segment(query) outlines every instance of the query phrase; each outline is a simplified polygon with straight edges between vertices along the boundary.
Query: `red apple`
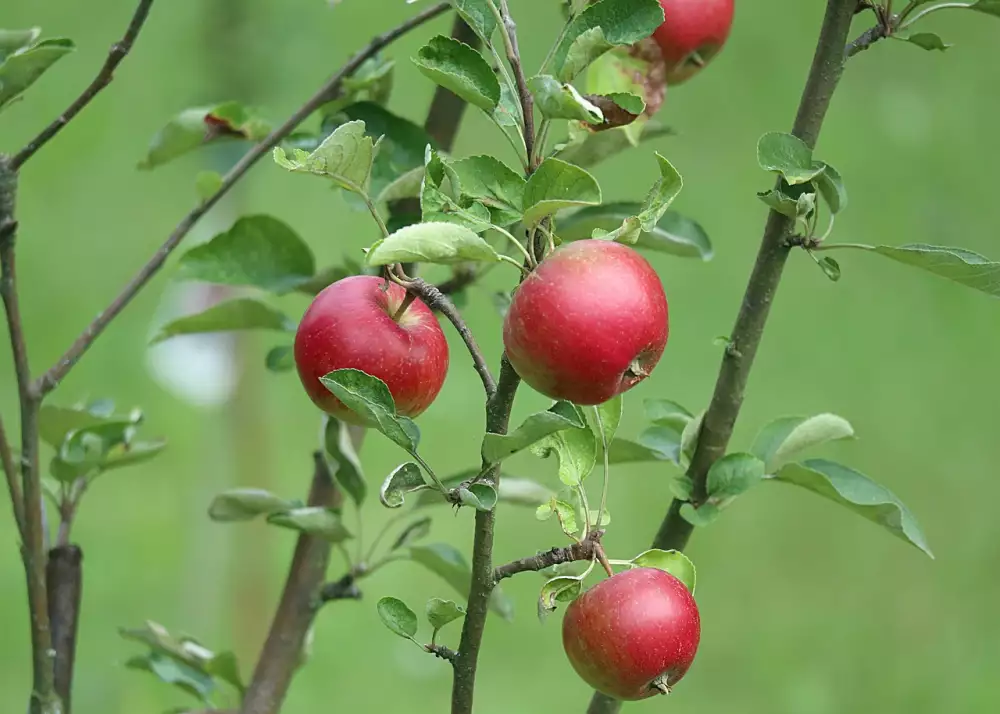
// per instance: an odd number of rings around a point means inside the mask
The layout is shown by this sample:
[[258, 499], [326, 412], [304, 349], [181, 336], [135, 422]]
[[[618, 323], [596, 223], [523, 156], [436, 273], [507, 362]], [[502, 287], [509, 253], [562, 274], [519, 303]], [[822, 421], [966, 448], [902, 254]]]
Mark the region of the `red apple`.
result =
[[388, 386], [399, 414], [412, 417], [419, 415], [433, 402], [444, 382], [449, 362], [447, 342], [435, 314], [419, 299], [415, 299], [401, 315], [397, 313], [406, 296], [406, 290], [375, 276], [352, 276], [333, 283], [318, 294], [302, 318], [295, 337], [294, 356], [300, 378], [309, 396], [320, 409], [347, 422], [363, 424], [363, 418], [345, 407], [319, 380], [331, 371], [348, 368], [357, 369], [380, 379]]
[[652, 35], [659, 46], [667, 66], [667, 85], [676, 85], [688, 80], [702, 69], [722, 48], [728, 38], [734, 15], [734, 0], [659, 0], [665, 14], [665, 21]]
[[660, 279], [648, 262], [631, 247], [608, 240], [592, 239], [564, 244], [551, 254], [518, 286], [504, 322], [504, 343], [509, 361], [523, 380], [543, 395], [584, 405], [600, 404], [628, 390], [648, 376], [662, 355], [668, 336], [668, 305]]
[[700, 638], [700, 617], [694, 598], [682, 582], [666, 572], [651, 568], [638, 568], [614, 575], [584, 593], [570, 604], [563, 620], [563, 645], [571, 664], [580, 677], [598, 691], [620, 700], [638, 700], [669, 691], [685, 674], [694, 660]]

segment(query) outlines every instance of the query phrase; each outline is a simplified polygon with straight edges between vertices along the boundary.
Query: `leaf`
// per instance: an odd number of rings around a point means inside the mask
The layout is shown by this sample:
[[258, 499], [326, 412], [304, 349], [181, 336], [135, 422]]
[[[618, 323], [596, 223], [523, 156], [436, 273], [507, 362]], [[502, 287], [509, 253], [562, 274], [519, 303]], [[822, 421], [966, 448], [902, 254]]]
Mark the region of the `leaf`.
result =
[[772, 473], [796, 457], [804, 450], [832, 441], [852, 438], [854, 434], [853, 428], [848, 421], [834, 414], [824, 413], [810, 417], [793, 416], [776, 419], [765, 425], [754, 441], [751, 452], [764, 461], [768, 473]]
[[353, 537], [343, 524], [339, 515], [330, 509], [322, 507], [303, 507], [271, 514], [266, 518], [269, 524], [300, 531], [307, 534], [320, 537], [333, 543], [338, 543]]
[[972, 10], [1000, 17], [1000, 0], [977, 0], [976, 2], [972, 2], [968, 7]]
[[393, 597], [382, 597], [377, 604], [377, 612], [383, 624], [391, 631], [401, 637], [415, 641], [414, 637], [417, 631], [418, 624], [417, 615], [402, 601]]
[[655, 229], [671, 204], [683, 187], [683, 181], [681, 176], [669, 161], [659, 154], [655, 152], [661, 175], [650, 191], [638, 216], [641, 222], [643, 231], [649, 232]]
[[595, 429], [595, 432], [602, 442], [608, 444], [612, 443], [623, 415], [623, 395], [619, 395], [597, 406], [596, 411], [600, 416], [600, 429]]
[[696, 449], [699, 436], [705, 413], [703, 410], [700, 414], [687, 423], [681, 434], [680, 449], [680, 459], [682, 463], [689, 463]]
[[239, 298], [219, 303], [202, 312], [177, 319], [164, 325], [149, 343], [153, 345], [176, 336], [192, 334], [212, 333], [226, 331], [261, 329], [288, 332], [293, 332], [296, 327], [295, 323], [279, 311], [255, 299], [249, 298]]
[[479, 511], [487, 512], [493, 509], [497, 503], [498, 497], [496, 489], [490, 484], [481, 482], [471, 484], [467, 487], [463, 487], [459, 489], [458, 495], [460, 502], [464, 505], [472, 507]]
[[[682, 257], [696, 257], [706, 261], [713, 257], [714, 251], [708, 235], [698, 223], [673, 211], [667, 210], [651, 230], [639, 234], [634, 247], [662, 252]], [[613, 231], [630, 217], [638, 215], [643, 209], [640, 203], [617, 202], [579, 209], [559, 220], [559, 237], [565, 241], [589, 239], [595, 231]]]
[[20, 50], [29, 48], [36, 43], [41, 34], [41, 27], [34, 27], [29, 29], [19, 30], [0, 29], [0, 64], [10, 55]]
[[[496, 493], [498, 501], [531, 508], [547, 502], [553, 496], [553, 492], [548, 488], [532, 480], [502, 473]], [[480, 469], [470, 469], [454, 476], [443, 479], [442, 483], [448, 490], [457, 488], [464, 482], [473, 478], [480, 473]], [[417, 497], [416, 507], [443, 505], [448, 502], [435, 491], [424, 491]]]
[[596, 466], [597, 440], [592, 430], [588, 428], [572, 428], [554, 433], [531, 447], [532, 453], [543, 458], [555, 453], [559, 462], [558, 474], [561, 481], [568, 486], [580, 485]]
[[615, 45], [630, 45], [648, 37], [664, 22], [664, 11], [657, 0], [602, 0], [587, 8], [571, 21], [564, 35], [554, 50], [551, 64], [557, 77], [563, 81], [569, 81], [595, 59]]
[[315, 274], [315, 260], [309, 247], [294, 230], [282, 221], [269, 215], [253, 215], [239, 218], [229, 230], [218, 234], [208, 242], [194, 247], [182, 256], [179, 265], [179, 278], [220, 284], [257, 287], [277, 293], [284, 293], [296, 288]]
[[1000, 263], [994, 262], [982, 255], [968, 249], [920, 244], [909, 244], [901, 246], [875, 246], [874, 251], [890, 259], [919, 268], [996, 297], [1000, 297]]
[[337, 482], [344, 489], [359, 508], [364, 502], [367, 492], [367, 487], [360, 462], [352, 442], [348, 426], [343, 422], [333, 417], [326, 416], [324, 430], [324, 446], [328, 463]]
[[162, 165], [180, 156], [209, 144], [236, 140], [259, 141], [269, 133], [269, 125], [239, 102], [230, 101], [214, 105], [186, 109], [168, 122], [152, 139], [146, 155], [138, 164], [138, 169], [149, 170]]
[[806, 183], [814, 179], [824, 171], [826, 165], [813, 160], [813, 151], [800, 139], [790, 134], [773, 132], [764, 135], [759, 139], [757, 150], [758, 162], [762, 169], [780, 174], [789, 185], [794, 185]]
[[345, 406], [361, 416], [371, 425], [404, 449], [411, 453], [416, 451], [419, 440], [419, 432], [413, 421], [406, 417], [397, 415], [393, 399], [388, 388], [382, 380], [355, 369], [340, 369], [323, 376], [320, 380]]
[[669, 460], [680, 466], [681, 462], [681, 447], [685, 425], [678, 428], [662, 425], [654, 425], [641, 432], [638, 439], [639, 444], [659, 454], [661, 459]]
[[674, 459], [661, 451], [631, 440], [616, 438], [608, 445], [609, 464], [618, 464], [642, 462], [650, 462]]
[[540, 505], [536, 510], [536, 518], [541, 521], [546, 521], [555, 515], [562, 531], [569, 537], [572, 538], [579, 532], [576, 510], [572, 505], [553, 496], [548, 503]]
[[499, 262], [499, 255], [484, 239], [468, 228], [454, 223], [434, 222], [425, 222], [404, 227], [373, 245], [366, 258], [366, 263], [371, 266], [390, 265], [403, 262], [416, 262], [449, 265], [465, 262]]
[[632, 559], [631, 563], [637, 567], [653, 568], [662, 570], [672, 575], [683, 583], [691, 593], [695, 594], [696, 584], [696, 570], [693, 562], [678, 550], [668, 550], [652, 549], [644, 552]]
[[205, 663], [205, 669], [207, 673], [224, 681], [230, 684], [242, 694], [244, 693], [246, 688], [242, 680], [239, 670], [239, 664], [235, 653], [228, 651], [216, 655]]
[[363, 121], [366, 134], [374, 141], [381, 139], [377, 153], [374, 158], [369, 192], [381, 200], [388, 187], [406, 173], [423, 168], [426, 146], [437, 144], [423, 127], [393, 113], [376, 103], [367, 101], [351, 104], [342, 109], [341, 114], [351, 121]]
[[[21, 46], [0, 59], [0, 108], [12, 102], [40, 78], [55, 62], [76, 49], [73, 41], [65, 38], [52, 38], [40, 41], [27, 47]], [[12, 45], [28, 41], [32, 42], [38, 37], [34, 29], [6, 35], [4, 49], [10, 50]]]
[[526, 179], [499, 160], [488, 155], [470, 157], [457, 161], [447, 163], [454, 177], [459, 183], [458, 190], [462, 196], [483, 202], [490, 211], [492, 223], [499, 226], [508, 226], [520, 220]]
[[896, 39], [908, 42], [928, 51], [945, 51], [954, 46], [944, 42], [940, 36], [935, 33], [929, 32], [919, 32], [914, 34], [902, 33], [894, 33], [890, 36]]
[[376, 152], [376, 144], [365, 132], [365, 124], [361, 121], [351, 121], [338, 126], [311, 154], [300, 150], [294, 150], [292, 159], [288, 158], [284, 149], [280, 147], [275, 147], [273, 157], [276, 163], [289, 171], [314, 174], [330, 178], [340, 187], [360, 194], [366, 190]]
[[601, 124], [604, 120], [604, 115], [600, 108], [584, 97], [570, 83], [560, 83], [556, 78], [549, 75], [539, 75], [528, 80], [528, 87], [542, 116], [547, 119], [567, 119], [581, 121], [591, 124]]
[[898, 537], [917, 547], [930, 557], [934, 557], [915, 518], [902, 502], [890, 491], [861, 473], [838, 463], [822, 459], [812, 459], [801, 463], [785, 465], [774, 477], [775, 481], [797, 485], [841, 505], [882, 526]]
[[482, 450], [483, 459], [488, 463], [497, 463], [520, 451], [529, 447], [554, 433], [564, 429], [586, 427], [586, 418], [580, 408], [566, 401], [558, 401], [546, 411], [531, 415], [516, 429], [509, 435], [487, 433], [484, 438]]
[[201, 201], [206, 201], [220, 191], [223, 185], [223, 178], [221, 174], [215, 171], [202, 171], [197, 174], [195, 182], [196, 193]]
[[672, 494], [675, 498], [684, 501], [689, 501], [692, 497], [694, 489], [693, 479], [685, 474], [681, 474], [674, 477], [670, 482], [669, 487]]
[[490, 0], [451, 0], [458, 13], [484, 42], [489, 42], [497, 26], [496, 18], [489, 6]]
[[79, 430], [116, 424], [125, 425], [137, 425], [141, 420], [141, 413], [137, 413], [133, 418], [106, 416], [85, 407], [73, 408], [62, 407], [46, 404], [39, 409], [39, 433], [41, 440], [58, 450], [70, 433]]
[[430, 598], [427, 603], [425, 608], [426, 616], [434, 631], [436, 632], [451, 622], [461, 618], [466, 614], [465, 608], [452, 601], [439, 598]]
[[167, 445], [166, 439], [151, 441], [131, 441], [127, 443], [118, 444], [112, 447], [105, 453], [100, 465], [100, 471], [105, 472], [111, 470], [139, 464], [147, 461], [158, 455]]
[[[410, 551], [411, 558], [442, 578], [464, 597], [468, 598], [472, 575], [471, 570], [461, 553], [451, 545], [440, 543], [423, 546], [411, 546]], [[490, 598], [490, 608], [505, 620], [510, 621], [513, 617], [513, 604], [499, 587], [495, 587]]]
[[[416, 520], [407, 525], [399, 534], [388, 551], [393, 552], [425, 537], [430, 533], [432, 520], [431, 517], [427, 516]], [[444, 503], [444, 499], [436, 498], [438, 502]]]
[[431, 39], [428, 44], [421, 48], [413, 60], [422, 73], [436, 83], [446, 88], [465, 101], [489, 113], [493, 111], [500, 99], [500, 84], [492, 69], [480, 53], [463, 43], [450, 37], [439, 35]]
[[708, 472], [706, 486], [709, 496], [709, 503], [722, 509], [738, 496], [743, 494], [763, 479], [765, 474], [765, 462], [752, 454], [744, 453], [731, 453], [724, 456], [713, 463]]
[[599, 204], [601, 200], [601, 190], [595, 178], [583, 169], [559, 159], [547, 158], [538, 168], [527, 181], [524, 192], [524, 222], [529, 225], [535, 225], [545, 218], [563, 209], [578, 206]]
[[424, 176], [424, 167], [421, 165], [399, 175], [396, 179], [387, 184], [376, 196], [375, 203], [382, 204], [407, 198], [418, 198], [421, 192], [421, 188]]
[[404, 494], [427, 488], [421, 469], [416, 463], [407, 462], [394, 469], [384, 481], [380, 489], [379, 500], [386, 508], [400, 508], [404, 503]]
[[209, 701], [210, 696], [214, 690], [214, 682], [211, 676], [186, 663], [164, 655], [153, 653], [148, 655], [133, 657], [126, 662], [126, 668], [149, 672], [165, 683], [174, 685], [205, 703]]
[[265, 358], [265, 366], [270, 371], [278, 373], [292, 371], [295, 367], [293, 346], [287, 345], [273, 347], [267, 354]]
[[671, 400], [657, 398], [657, 399], [644, 399], [644, 411], [646, 416], [652, 423], [663, 426], [672, 426], [681, 431], [695, 416], [690, 411], [678, 403]]
[[704, 527], [709, 525], [717, 519], [720, 513], [718, 506], [710, 503], [706, 503], [696, 509], [689, 503], [685, 503], [681, 507], [679, 512], [682, 518], [695, 527]]
[[581, 577], [571, 576], [557, 576], [546, 581], [541, 588], [538, 603], [538, 612], [539, 620], [544, 622], [545, 617], [555, 610], [558, 602], [571, 602], [579, 596], [582, 590], [583, 581]]
[[675, 134], [674, 130], [654, 120], [647, 120], [634, 130], [639, 136], [633, 140], [632, 128], [636, 125], [594, 133], [585, 129], [574, 133], [571, 126], [570, 139], [556, 146], [556, 157], [585, 168], [591, 167], [625, 150], [633, 148], [641, 141], [646, 141]]
[[845, 209], [848, 203], [848, 195], [842, 177], [836, 169], [828, 164], [824, 164], [824, 171], [817, 176], [814, 181], [816, 187], [826, 202], [831, 212], [835, 214]]
[[841, 276], [841, 269], [839, 263], [834, 259], [828, 256], [822, 256], [816, 260], [817, 264], [824, 273], [831, 281], [835, 282], [839, 280]]

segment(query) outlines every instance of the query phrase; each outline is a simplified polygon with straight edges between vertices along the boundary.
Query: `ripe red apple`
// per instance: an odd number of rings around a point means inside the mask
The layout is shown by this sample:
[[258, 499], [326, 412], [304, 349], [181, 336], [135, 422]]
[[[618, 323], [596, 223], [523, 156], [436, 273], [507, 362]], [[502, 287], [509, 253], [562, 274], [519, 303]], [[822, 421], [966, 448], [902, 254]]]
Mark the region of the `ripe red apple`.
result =
[[300, 378], [309, 396], [320, 409], [347, 422], [363, 423], [362, 418], [347, 408], [319, 381], [321, 377], [336, 369], [353, 368], [379, 378], [387, 384], [399, 414], [412, 417], [419, 415], [433, 402], [444, 382], [449, 362], [447, 342], [435, 315], [419, 298], [414, 300], [401, 315], [397, 313], [406, 296], [406, 290], [377, 276], [350, 276], [331, 284], [318, 294], [305, 313], [298, 327], [294, 344], [294, 356]]
[[517, 288], [505, 319], [503, 334], [507, 357], [520, 377], [538, 392], [555, 399], [564, 399], [582, 405], [600, 404], [629, 389], [648, 376], [661, 357], [668, 338], [668, 307], [662, 284], [650, 264], [631, 247], [608, 240], [592, 239], [564, 244], [544, 260]]
[[563, 620], [563, 645], [571, 664], [580, 677], [598, 691], [620, 700], [638, 700], [669, 691], [685, 674], [694, 660], [700, 638], [700, 617], [694, 598], [682, 582], [666, 572], [651, 568], [637, 568], [614, 575], [584, 593], [570, 604]]
[[722, 48], [728, 38], [734, 15], [734, 0], [659, 0], [665, 15], [665, 22], [653, 32], [653, 37], [659, 46], [667, 66], [667, 85], [676, 85], [688, 80], [702, 69]]

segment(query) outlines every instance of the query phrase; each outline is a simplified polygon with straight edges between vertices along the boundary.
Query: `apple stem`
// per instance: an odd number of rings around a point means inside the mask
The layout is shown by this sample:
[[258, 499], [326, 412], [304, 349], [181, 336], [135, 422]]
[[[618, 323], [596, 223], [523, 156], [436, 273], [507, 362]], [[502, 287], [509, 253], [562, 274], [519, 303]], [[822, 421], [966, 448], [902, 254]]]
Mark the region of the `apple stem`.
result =
[[694, 65], [700, 69], [705, 67], [707, 63], [706, 61], [700, 52], [696, 50], [689, 55], [688, 60], [689, 63]]
[[400, 306], [392, 316], [393, 321], [398, 322], [408, 308], [416, 298], [415, 294], [408, 291], [403, 301]]
[[611, 577], [615, 574], [600, 541], [596, 541], [594, 544], [594, 553], [597, 559], [601, 564], [608, 576]]

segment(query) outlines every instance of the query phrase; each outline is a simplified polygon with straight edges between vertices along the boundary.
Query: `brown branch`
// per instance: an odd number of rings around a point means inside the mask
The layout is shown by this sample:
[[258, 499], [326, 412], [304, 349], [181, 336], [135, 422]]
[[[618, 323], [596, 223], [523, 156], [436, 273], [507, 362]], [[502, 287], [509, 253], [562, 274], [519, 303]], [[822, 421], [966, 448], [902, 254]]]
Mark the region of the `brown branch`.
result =
[[497, 387], [486, 360], [471, 331], [450, 299], [436, 287], [420, 278], [415, 278], [404, 282], [408, 291], [419, 296], [428, 307], [443, 314], [453, 325], [465, 343], [472, 358], [476, 370], [483, 384], [488, 401], [496, 393]]
[[494, 574], [494, 580], [498, 582], [504, 579], [523, 572], [537, 572], [556, 565], [573, 562], [592, 560], [597, 556], [597, 547], [604, 532], [599, 530], [593, 532], [583, 541], [564, 547], [556, 548], [506, 564], [495, 569]]
[[337, 94], [343, 81], [357, 70], [361, 64], [398, 38], [450, 9], [450, 3], [442, 2], [432, 6], [398, 26], [376, 37], [363, 49], [356, 54], [280, 126], [244, 155], [225, 176], [218, 190], [184, 217], [149, 261], [133, 278], [107, 308], [96, 317], [64, 354], [33, 386], [34, 391], [43, 396], [55, 388], [114, 318], [121, 312], [162, 267], [168, 257], [186, 236], [193, 227], [247, 172], [259, 160], [316, 110]]
[[54, 675], [55, 690], [62, 703], [62, 714], [70, 714], [73, 673], [82, 590], [82, 550], [75, 545], [60, 545], [50, 551], [47, 566], [47, 579], [49, 616], [51, 626], [52, 648], [55, 654]]
[[533, 96], [527, 86], [526, 79], [520, 57], [515, 23], [510, 13], [507, 0], [500, 0], [500, 11], [503, 21], [503, 29], [508, 40], [505, 44], [507, 51], [507, 58], [514, 73], [523, 114], [525, 148], [529, 163], [529, 169], [533, 169], [532, 164], [534, 152], [534, 103]]
[[[241, 714], [278, 714], [298, 664], [307, 633], [320, 606], [320, 594], [329, 562], [332, 544], [322, 537], [301, 533], [298, 538], [287, 580], [269, 632], [243, 701]], [[335, 508], [342, 498], [335, 485], [323, 454], [317, 451], [313, 454], [314, 474], [308, 500], [308, 506]]]
[[[731, 349], [725, 350], [712, 400], [704, 418], [688, 473], [694, 484], [691, 502], [696, 506], [705, 501], [707, 473], [711, 465], [725, 453], [744, 398], [747, 382], [790, 249], [787, 240], [793, 228], [793, 220], [771, 210], [768, 217], [758, 255], [730, 340]], [[842, 75], [845, 59], [844, 49], [858, 0], [828, 0], [827, 6], [815, 54], [793, 127], [793, 133], [811, 147], [815, 146], [834, 92]], [[657, 548], [681, 550], [685, 547], [694, 527], [680, 516], [681, 501], [674, 500], [652, 544]], [[620, 710], [621, 703], [598, 693], [592, 699], [588, 714], [613, 714]]]
[[885, 24], [879, 23], [863, 33], [858, 38], [846, 45], [845, 52], [845, 59], [848, 59], [868, 49], [879, 41], [889, 36], [889, 29]]
[[23, 538], [24, 530], [24, 507], [20, 484], [18, 480], [18, 472], [13, 459], [13, 452], [7, 437], [2, 418], [0, 416], [0, 463], [4, 471], [11, 500], [16, 525], [19, 537]]
[[362, 598], [362, 593], [358, 588], [356, 583], [358, 576], [353, 570], [343, 576], [338, 580], [330, 582], [323, 586], [320, 592], [320, 598], [321, 602], [325, 603], [338, 600], [349, 599], [353, 599], [357, 600]]
[[423, 646], [425, 651], [432, 654], [441, 659], [448, 661], [454, 665], [457, 655], [455, 651], [445, 646], [430, 643]]
[[83, 92], [65, 111], [12, 158], [11, 165], [14, 170], [18, 169], [72, 120], [106, 87], [111, 83], [115, 70], [131, 50], [134, 43], [148, 16], [153, 0], [140, 0], [126, 31], [121, 40], [112, 45], [104, 64], [92, 82]]

